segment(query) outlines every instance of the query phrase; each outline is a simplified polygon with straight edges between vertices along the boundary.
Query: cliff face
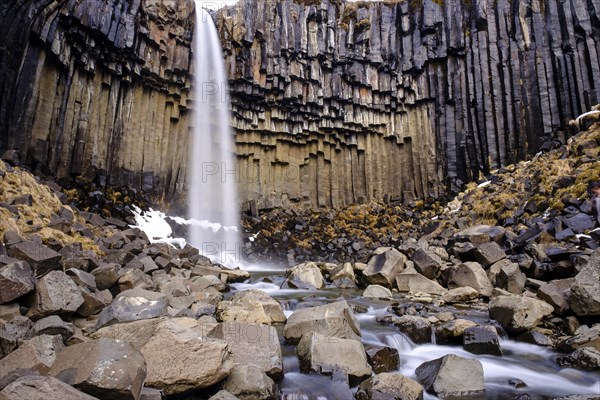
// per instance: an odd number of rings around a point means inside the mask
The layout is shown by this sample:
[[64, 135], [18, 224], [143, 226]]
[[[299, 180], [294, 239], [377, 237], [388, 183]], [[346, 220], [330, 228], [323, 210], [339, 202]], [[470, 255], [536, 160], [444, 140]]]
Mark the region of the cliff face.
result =
[[367, 3], [346, 3], [338, 1], [245, 0], [221, 13], [218, 20], [229, 73], [239, 157], [243, 168], [253, 179], [242, 179], [243, 197], [256, 199], [261, 207], [279, 206], [294, 202], [323, 206], [336, 206], [367, 199], [401, 195], [406, 199], [438, 194], [447, 183], [463, 182], [502, 165], [513, 162], [536, 150], [557, 131], [563, 139], [567, 131], [566, 120], [583, 112], [600, 100], [600, 3], [594, 0], [422, 0]]
[[20, 0], [0, 2], [0, 149], [18, 149], [22, 160], [61, 176], [83, 175], [113, 184], [142, 188], [154, 195], [157, 200], [168, 201], [185, 180], [186, 161], [181, 150], [187, 148], [188, 128], [187, 102], [190, 43], [193, 26], [193, 5], [186, 1], [164, 0]]

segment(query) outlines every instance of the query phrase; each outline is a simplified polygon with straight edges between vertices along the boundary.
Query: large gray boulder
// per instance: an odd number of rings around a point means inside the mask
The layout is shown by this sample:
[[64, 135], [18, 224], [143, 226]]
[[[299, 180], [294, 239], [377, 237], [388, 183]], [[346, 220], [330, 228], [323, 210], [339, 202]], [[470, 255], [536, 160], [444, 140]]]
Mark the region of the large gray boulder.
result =
[[398, 373], [381, 373], [368, 379], [361, 384], [358, 391], [354, 397], [358, 400], [423, 400], [423, 387], [417, 382]]
[[502, 263], [496, 276], [496, 286], [506, 290], [511, 293], [518, 295], [522, 294], [527, 278], [525, 274], [521, 272], [518, 264], [510, 262], [502, 262]]
[[360, 328], [359, 323], [349, 305], [345, 300], [344, 300], [320, 306], [297, 310], [289, 318], [284, 328], [283, 334], [287, 342], [296, 343], [301, 339], [304, 334], [311, 332], [317, 332], [326, 336], [330, 336], [360, 340]]
[[223, 301], [218, 304], [217, 311], [217, 316], [220, 321], [227, 322], [244, 322], [249, 323], [274, 324], [285, 323], [286, 319], [281, 306], [277, 301], [267, 294], [259, 290], [251, 290], [236, 292], [232, 298], [228, 301]]
[[4, 304], [16, 299], [32, 291], [35, 287], [35, 283], [36, 281], [31, 268], [26, 262], [19, 261], [0, 267], [0, 304]]
[[235, 396], [241, 400], [275, 400], [279, 398], [277, 385], [262, 369], [254, 365], [240, 365], [234, 367], [223, 385], [223, 389]]
[[55, 362], [57, 355], [64, 347], [61, 336], [40, 335], [26, 341], [18, 347], [19, 348], [0, 360], [0, 381], [5, 380], [8, 375], [16, 370], [34, 370], [41, 374], [46, 374]]
[[474, 327], [465, 328], [463, 335], [463, 348], [473, 354], [487, 354], [501, 356], [502, 352], [499, 341], [499, 337], [495, 328], [491, 326], [478, 326]]
[[422, 383], [426, 391], [435, 395], [442, 399], [456, 399], [483, 398], [485, 392], [483, 366], [479, 360], [465, 358], [450, 354], [438, 359], [423, 363], [416, 370], [416, 375], [419, 382]]
[[141, 289], [131, 289], [120, 293], [109, 306], [102, 310], [100, 314], [96, 325], [96, 329], [117, 323], [128, 322], [145, 319], [155, 318], [167, 315], [168, 307], [168, 302], [166, 297], [162, 294]]
[[17, 259], [22, 260], [27, 262], [35, 272], [35, 276], [41, 276], [51, 271], [60, 269], [60, 261], [62, 257], [60, 254], [44, 245], [33, 241], [23, 241], [8, 247], [8, 255]]
[[403, 315], [395, 321], [395, 324], [401, 332], [405, 334], [415, 343], [430, 343], [432, 336], [432, 324], [425, 318], [417, 316]]
[[448, 276], [447, 280], [449, 288], [466, 287], [471, 287], [478, 291], [479, 294], [483, 296], [490, 297], [493, 291], [493, 287], [486, 273], [480, 264], [475, 262], [466, 262], [447, 271]]
[[289, 276], [287, 282], [290, 287], [313, 290], [320, 289], [324, 286], [324, 279], [320, 269], [314, 262], [300, 264], [288, 271]]
[[571, 287], [571, 291], [569, 299], [572, 310], [579, 316], [596, 316], [600, 315], [600, 283], [600, 248], [593, 253], [588, 262], [575, 277], [575, 281]]
[[71, 278], [61, 271], [52, 271], [38, 280], [30, 309], [26, 315], [35, 320], [54, 314], [67, 316], [76, 312], [79, 307], [83, 304], [84, 300], [80, 293], [79, 288]]
[[31, 375], [20, 378], [4, 388], [0, 393], [0, 400], [100, 400], [97, 398], [83, 393], [55, 378], [42, 376]]
[[376, 284], [390, 288], [394, 285], [396, 277], [403, 269], [407, 259], [405, 255], [395, 249], [390, 249], [373, 256], [369, 261], [366, 268], [362, 272], [363, 278], [367, 284]]
[[411, 272], [407, 269], [396, 276], [396, 283], [397, 287], [400, 292], [407, 292], [412, 294], [421, 293], [440, 295], [445, 293], [446, 289], [439, 284], [437, 282], [427, 278], [414, 270]]
[[301, 371], [307, 373], [311, 372], [323, 374], [332, 374], [338, 371], [342, 371], [347, 374], [351, 382], [359, 382], [372, 374], [372, 367], [368, 364], [366, 354], [362, 343], [358, 340], [327, 336], [318, 333], [312, 332], [304, 335], [300, 341], [297, 348], [297, 354], [299, 359]]
[[418, 249], [414, 254], [411, 259], [417, 272], [429, 279], [433, 279], [437, 277], [443, 263], [442, 259], [433, 251], [431, 250]]
[[138, 400], [146, 377], [146, 365], [143, 355], [127, 342], [105, 339], [99, 339], [67, 347], [59, 353], [56, 360], [48, 374], [90, 395], [103, 399]]
[[506, 254], [502, 248], [495, 242], [489, 242], [478, 245], [474, 248], [471, 253], [476, 261], [486, 268], [495, 263], [505, 258], [506, 258]]
[[496, 320], [507, 330], [513, 332], [517, 332], [533, 328], [538, 325], [544, 316], [550, 315], [553, 311], [553, 307], [544, 301], [527, 297], [507, 296], [499, 296], [492, 299], [489, 304], [489, 313], [491, 318]]
[[392, 298], [392, 292], [388, 288], [378, 285], [369, 285], [363, 293], [363, 297], [367, 298], [382, 299], [388, 299]]

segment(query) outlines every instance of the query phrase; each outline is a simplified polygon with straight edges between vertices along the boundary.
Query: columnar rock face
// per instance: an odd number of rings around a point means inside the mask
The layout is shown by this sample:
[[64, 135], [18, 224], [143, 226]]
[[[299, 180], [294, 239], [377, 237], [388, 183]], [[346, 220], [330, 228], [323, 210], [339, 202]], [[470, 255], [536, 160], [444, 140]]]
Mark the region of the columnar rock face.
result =
[[231, 85], [233, 120], [242, 175], [241, 184], [243, 199], [254, 198], [261, 207], [284, 206], [290, 203], [335, 206], [372, 199], [437, 195], [443, 184], [463, 181], [533, 152], [556, 131], [566, 131], [564, 120], [587, 110], [600, 99], [600, 6], [594, 0], [528, 0], [418, 1], [349, 3], [338, 1], [242, 0], [234, 7], [223, 10], [218, 19]]

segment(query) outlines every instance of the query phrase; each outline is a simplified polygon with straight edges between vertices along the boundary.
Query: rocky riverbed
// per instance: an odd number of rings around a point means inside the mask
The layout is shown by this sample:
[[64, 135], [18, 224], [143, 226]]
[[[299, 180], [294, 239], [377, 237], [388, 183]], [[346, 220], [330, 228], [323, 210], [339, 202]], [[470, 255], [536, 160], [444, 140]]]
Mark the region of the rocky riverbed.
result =
[[120, 219], [76, 209], [60, 187], [9, 164], [0, 163], [0, 399], [189, 399], [353, 399], [489, 398], [494, 399], [596, 399], [600, 397], [600, 252], [586, 192], [587, 183], [599, 178], [600, 126], [595, 125], [565, 146], [557, 146], [531, 160], [502, 170], [469, 188], [448, 204], [429, 203], [362, 205], [334, 212], [277, 212], [246, 222], [250, 234], [258, 234], [248, 253], [257, 259], [271, 252], [271, 267], [256, 265], [248, 271], [217, 266], [188, 245], [181, 248], [154, 242], [141, 230]]

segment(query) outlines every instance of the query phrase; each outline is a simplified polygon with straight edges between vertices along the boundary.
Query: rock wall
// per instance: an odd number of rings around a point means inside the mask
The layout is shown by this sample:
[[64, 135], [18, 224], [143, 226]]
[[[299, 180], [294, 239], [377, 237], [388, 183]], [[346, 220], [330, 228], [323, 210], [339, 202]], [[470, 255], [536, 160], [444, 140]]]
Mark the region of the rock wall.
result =
[[146, 190], [158, 201], [169, 201], [183, 186], [187, 162], [182, 149], [187, 149], [190, 42], [193, 26], [193, 5], [187, 1], [161, 0], [18, 0], [0, 2], [0, 149], [19, 149], [21, 160], [62, 177], [79, 175], [116, 185], [125, 185]]
[[565, 121], [585, 111], [600, 100], [600, 3], [594, 0], [420, 0], [367, 3], [347, 3], [339, 1], [245, 0], [219, 14], [218, 23], [225, 49], [233, 103], [233, 123], [237, 132], [238, 155], [243, 169], [253, 179], [242, 179], [242, 197], [255, 199], [261, 208], [297, 203], [322, 206], [336, 206], [369, 199], [438, 195], [448, 183], [452, 186], [523, 158], [557, 133], [563, 139], [568, 131]]

